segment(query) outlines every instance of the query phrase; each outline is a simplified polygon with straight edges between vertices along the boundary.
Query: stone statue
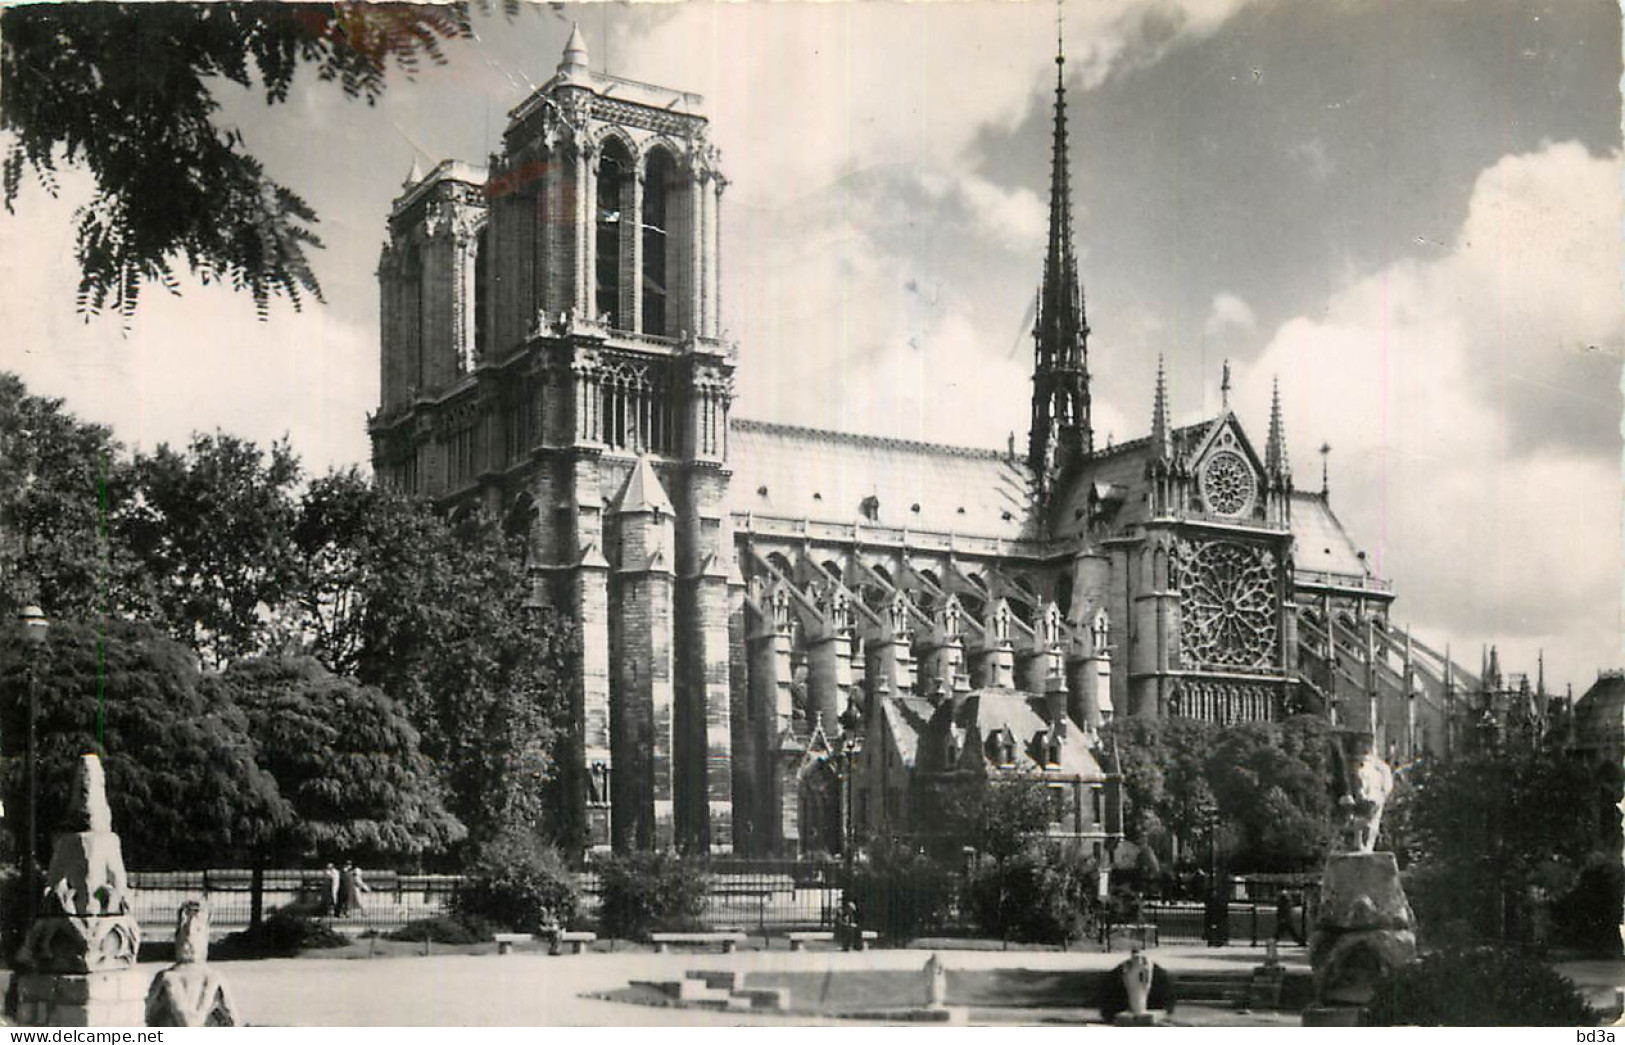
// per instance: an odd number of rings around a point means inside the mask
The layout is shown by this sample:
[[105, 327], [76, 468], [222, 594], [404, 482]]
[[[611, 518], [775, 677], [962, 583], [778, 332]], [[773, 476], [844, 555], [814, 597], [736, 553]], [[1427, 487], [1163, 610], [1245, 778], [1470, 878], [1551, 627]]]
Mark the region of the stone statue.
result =
[[1369, 733], [1343, 733], [1344, 743], [1338, 750], [1344, 783], [1344, 793], [1339, 803], [1345, 814], [1345, 825], [1342, 840], [1344, 851], [1368, 853], [1374, 851], [1383, 809], [1393, 788], [1393, 776], [1391, 768], [1376, 755], [1374, 737]]
[[1148, 1014], [1148, 1002], [1152, 981], [1153, 965], [1140, 950], [1135, 949], [1128, 960], [1122, 967], [1122, 978], [1127, 995], [1128, 1011], [1132, 1016], [1142, 1018]]
[[937, 953], [932, 953], [923, 970], [927, 988], [927, 996], [926, 1007], [932, 1009], [940, 1009], [946, 1006], [947, 987], [945, 967]]
[[209, 940], [209, 917], [207, 907], [196, 901], [187, 901], [178, 908], [175, 936], [175, 964], [157, 974], [147, 994], [145, 1008], [145, 1023], [151, 1027], [216, 1027], [241, 1025], [234, 1002], [224, 981], [207, 963]]

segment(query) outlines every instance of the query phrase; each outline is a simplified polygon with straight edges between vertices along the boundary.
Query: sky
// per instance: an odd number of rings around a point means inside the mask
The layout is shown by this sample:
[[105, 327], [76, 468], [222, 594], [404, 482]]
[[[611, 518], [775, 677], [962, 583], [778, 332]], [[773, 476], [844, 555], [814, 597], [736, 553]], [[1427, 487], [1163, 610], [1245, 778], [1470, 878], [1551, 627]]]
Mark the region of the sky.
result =
[[[1166, 359], [1173, 410], [1181, 424], [1214, 415], [1223, 361], [1234, 368], [1232, 404], [1260, 443], [1277, 377], [1297, 487], [1319, 489], [1324, 455], [1333, 509], [1399, 593], [1393, 618], [1475, 667], [1482, 643], [1498, 643], [1504, 667], [1531, 672], [1544, 649], [1548, 680], [1584, 691], [1601, 667], [1625, 666], [1621, 637], [1621, 23], [1613, 2], [1092, 0], [1063, 8], [1075, 226], [1087, 301], [1097, 439], [1145, 435], [1158, 357]], [[70, 171], [56, 199], [26, 183], [15, 215], [0, 215], [0, 365], [142, 449], [216, 427], [266, 443], [285, 434], [312, 470], [367, 462], [366, 417], [378, 398], [376, 264], [390, 204], [415, 161], [482, 160], [498, 146], [507, 113], [552, 74], [573, 20], [581, 23], [594, 69], [702, 93], [729, 182], [722, 213], [723, 324], [741, 348], [736, 416], [991, 447], [1025, 439], [1032, 348], [1030, 307], [1042, 265], [1055, 67], [1054, 5], [972, 2], [547, 5], [477, 19], [477, 38], [447, 47], [448, 64], [397, 77], [373, 108], [305, 75], [281, 107], [227, 83], [218, 120], [318, 210], [325, 247], [314, 261], [328, 301], [257, 322], [249, 298], [184, 280], [178, 297], [151, 290], [133, 322], [75, 315], [71, 221], [89, 183]]]

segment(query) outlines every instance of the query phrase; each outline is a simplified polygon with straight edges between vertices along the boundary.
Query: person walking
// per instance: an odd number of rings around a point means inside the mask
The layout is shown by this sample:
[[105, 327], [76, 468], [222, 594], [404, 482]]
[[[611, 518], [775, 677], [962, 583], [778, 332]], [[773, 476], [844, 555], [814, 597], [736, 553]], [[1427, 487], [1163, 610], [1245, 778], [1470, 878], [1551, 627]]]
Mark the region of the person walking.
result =
[[352, 862], [347, 862], [340, 876], [338, 913], [342, 917], [357, 917], [363, 913], [362, 893], [369, 891], [363, 877], [362, 871]]
[[333, 917], [339, 915], [340, 881], [340, 872], [330, 860], [323, 869], [323, 893], [322, 914], [329, 917]]

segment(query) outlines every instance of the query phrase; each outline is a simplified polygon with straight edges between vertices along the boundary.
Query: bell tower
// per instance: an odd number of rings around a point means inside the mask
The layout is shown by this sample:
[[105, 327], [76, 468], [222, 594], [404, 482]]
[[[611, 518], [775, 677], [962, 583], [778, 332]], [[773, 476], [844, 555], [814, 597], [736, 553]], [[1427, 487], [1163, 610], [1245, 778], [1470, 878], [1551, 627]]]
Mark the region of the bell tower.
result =
[[1093, 453], [1087, 354], [1088, 327], [1073, 238], [1068, 161], [1066, 108], [1064, 80], [1064, 51], [1058, 38], [1056, 95], [1055, 99], [1048, 239], [1041, 287], [1038, 291], [1034, 332], [1035, 360], [1028, 462], [1037, 483], [1039, 497], [1046, 501], [1059, 474], [1069, 465]]

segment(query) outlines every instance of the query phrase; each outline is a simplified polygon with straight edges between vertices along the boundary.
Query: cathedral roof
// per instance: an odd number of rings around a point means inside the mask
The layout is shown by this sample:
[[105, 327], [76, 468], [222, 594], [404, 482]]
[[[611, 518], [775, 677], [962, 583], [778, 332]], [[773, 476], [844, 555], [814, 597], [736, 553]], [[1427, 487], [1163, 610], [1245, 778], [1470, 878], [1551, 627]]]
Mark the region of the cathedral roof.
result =
[[730, 424], [729, 462], [735, 473], [731, 485], [734, 512], [848, 524], [854, 523], [1004, 539], [1032, 538], [1036, 535], [1031, 476], [1024, 462], [1002, 452], [795, 427], [772, 423], [735, 419]]
[[1369, 577], [1374, 575], [1359, 554], [1359, 550], [1321, 493], [1294, 491], [1292, 505], [1292, 530], [1294, 537], [1294, 563], [1297, 570], [1319, 571], [1353, 577]]
[[1573, 736], [1575, 747], [1587, 750], [1599, 749], [1614, 750], [1620, 746], [1622, 733], [1621, 725], [1625, 718], [1625, 672], [1613, 670], [1601, 672], [1597, 680], [1574, 705]]

